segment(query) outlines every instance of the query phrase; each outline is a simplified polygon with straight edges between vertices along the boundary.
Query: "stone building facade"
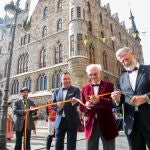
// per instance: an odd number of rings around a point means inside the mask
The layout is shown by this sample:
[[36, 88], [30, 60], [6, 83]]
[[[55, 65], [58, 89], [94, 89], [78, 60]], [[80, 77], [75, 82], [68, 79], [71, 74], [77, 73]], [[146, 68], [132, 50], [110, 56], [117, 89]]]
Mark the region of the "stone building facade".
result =
[[[126, 46], [133, 48], [137, 54], [139, 62], [143, 63], [143, 59], [142, 48], [140, 43], [140, 39], [138, 35], [138, 31], [132, 26], [129, 33], [126, 28], [124, 22], [119, 22], [118, 14], [111, 15], [111, 10], [108, 3], [102, 7], [100, 0], [39, 0], [39, 1], [32, 15], [32, 17], [26, 30], [21, 26], [25, 26], [30, 7], [30, 0], [26, 0], [26, 8], [19, 13], [17, 20], [17, 24], [16, 28], [11, 70], [9, 92], [9, 99], [18, 99], [19, 91], [23, 86], [28, 86], [31, 90], [29, 97], [34, 100], [38, 104], [42, 104], [49, 100], [54, 89], [60, 86], [60, 81], [59, 81], [61, 72], [65, 70], [70, 72], [73, 80], [73, 85], [80, 87], [84, 84], [89, 81], [88, 77], [86, 75], [85, 69], [88, 64], [94, 63], [101, 64], [104, 70], [103, 79], [114, 82], [122, 70], [121, 65], [116, 61], [115, 54], [116, 49]], [[0, 44], [0, 83], [1, 91], [4, 91], [7, 69], [11, 40], [11, 26], [1, 35]], [[5, 16], [4, 21], [5, 25], [13, 22], [13, 20]], [[130, 17], [130, 18], [133, 24], [134, 22], [134, 16]], [[136, 32], [135, 38], [131, 35]]]

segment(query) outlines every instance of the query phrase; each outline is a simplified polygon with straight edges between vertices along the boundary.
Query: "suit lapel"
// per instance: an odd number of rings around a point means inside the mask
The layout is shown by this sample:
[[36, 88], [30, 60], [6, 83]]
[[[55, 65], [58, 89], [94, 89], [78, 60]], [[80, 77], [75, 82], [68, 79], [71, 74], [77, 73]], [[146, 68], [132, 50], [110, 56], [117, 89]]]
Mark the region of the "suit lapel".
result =
[[61, 87], [58, 92], [58, 101], [62, 101], [63, 100], [63, 96], [62, 93], [63, 95], [62, 91], [62, 87]]
[[135, 92], [137, 88], [143, 74], [144, 70], [145, 69], [141, 66], [140, 66], [137, 77], [136, 81]]
[[89, 82], [89, 86], [88, 93], [90, 95], [94, 95], [94, 90], [92, 86], [92, 81], [90, 84]]

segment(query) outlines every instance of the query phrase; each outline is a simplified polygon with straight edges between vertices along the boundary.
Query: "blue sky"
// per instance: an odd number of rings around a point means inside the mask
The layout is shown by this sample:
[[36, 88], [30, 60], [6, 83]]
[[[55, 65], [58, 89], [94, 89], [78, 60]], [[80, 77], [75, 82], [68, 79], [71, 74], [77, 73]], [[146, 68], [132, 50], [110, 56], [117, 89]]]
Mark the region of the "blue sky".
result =
[[[111, 10], [112, 14], [116, 13], [117, 12], [119, 16], [120, 22], [123, 21], [125, 21], [126, 27], [129, 28], [130, 26], [130, 22], [129, 18], [130, 14], [130, 9], [131, 9], [135, 18], [135, 23], [136, 21], [137, 28], [140, 34], [141, 42], [143, 48], [143, 52], [145, 63], [146, 64], [150, 64], [150, 45], [149, 47], [150, 39], [150, 23], [148, 13], [149, 15], [149, 7], [148, 0], [101, 0], [101, 2], [102, 6], [107, 3], [111, 4], [110, 5]], [[3, 17], [5, 14], [4, 8], [5, 4], [9, 3], [11, 1], [9, 0], [1, 0], [0, 11], [0, 17]], [[22, 7], [26, 0], [21, 0], [20, 4], [21, 4]], [[31, 1], [35, 1], [37, 0], [33, 0]], [[142, 32], [146, 32], [145, 34]], [[16, 0], [13, 1], [16, 2]]]

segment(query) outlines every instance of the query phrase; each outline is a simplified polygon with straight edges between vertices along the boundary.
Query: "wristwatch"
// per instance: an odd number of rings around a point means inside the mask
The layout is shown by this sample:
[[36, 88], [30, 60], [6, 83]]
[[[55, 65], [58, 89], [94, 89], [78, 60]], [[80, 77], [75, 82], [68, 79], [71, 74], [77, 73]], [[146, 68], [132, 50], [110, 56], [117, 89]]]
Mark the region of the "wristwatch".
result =
[[145, 100], [148, 101], [146, 102], [150, 104], [150, 100], [148, 96], [145, 94], [144, 93]]

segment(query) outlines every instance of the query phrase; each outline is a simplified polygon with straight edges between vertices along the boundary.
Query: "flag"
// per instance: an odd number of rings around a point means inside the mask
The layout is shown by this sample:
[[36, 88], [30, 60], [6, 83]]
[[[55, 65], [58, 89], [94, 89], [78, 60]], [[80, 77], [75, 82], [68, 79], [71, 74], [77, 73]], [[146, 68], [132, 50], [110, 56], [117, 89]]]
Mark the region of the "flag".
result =
[[137, 34], [137, 33], [132, 33], [132, 35], [135, 39]]
[[111, 41], [115, 41], [115, 36], [114, 36], [110, 38], [113, 40]]
[[105, 43], [106, 42], [106, 38], [102, 38], [102, 42]]
[[95, 44], [96, 44], [97, 41], [95, 37], [93, 40], [94, 45]]
[[84, 45], [86, 46], [88, 41], [86, 40], [84, 40]]

